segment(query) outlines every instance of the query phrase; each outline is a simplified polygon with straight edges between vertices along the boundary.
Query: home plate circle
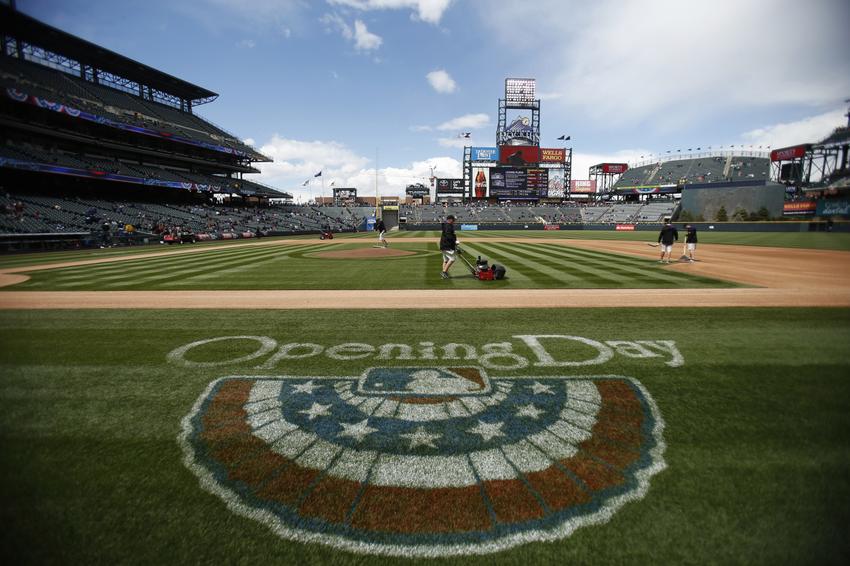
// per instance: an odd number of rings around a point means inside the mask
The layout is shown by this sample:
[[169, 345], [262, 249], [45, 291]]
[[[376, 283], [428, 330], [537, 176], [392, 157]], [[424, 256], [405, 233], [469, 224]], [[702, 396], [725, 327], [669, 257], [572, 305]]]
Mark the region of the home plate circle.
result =
[[651, 477], [664, 469], [663, 421], [654, 402], [640, 382], [624, 376], [521, 376], [489, 378], [481, 368], [412, 367], [408, 368], [373, 368], [358, 376], [232, 376], [213, 381], [184, 419], [179, 440], [187, 467], [199, 477], [203, 488], [220, 497], [232, 511], [262, 523], [287, 540], [318, 543], [359, 553], [427, 557], [490, 553], [526, 543], [562, 539], [581, 526], [604, 523], [623, 505], [646, 495]]

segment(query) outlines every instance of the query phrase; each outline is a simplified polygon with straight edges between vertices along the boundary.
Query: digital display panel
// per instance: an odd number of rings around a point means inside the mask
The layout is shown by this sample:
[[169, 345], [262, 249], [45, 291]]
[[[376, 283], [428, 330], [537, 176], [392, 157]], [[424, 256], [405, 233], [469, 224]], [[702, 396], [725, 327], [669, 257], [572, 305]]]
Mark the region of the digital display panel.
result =
[[539, 168], [512, 168], [498, 167], [490, 169], [490, 195], [501, 199], [534, 200], [547, 196], [549, 179], [548, 170]]

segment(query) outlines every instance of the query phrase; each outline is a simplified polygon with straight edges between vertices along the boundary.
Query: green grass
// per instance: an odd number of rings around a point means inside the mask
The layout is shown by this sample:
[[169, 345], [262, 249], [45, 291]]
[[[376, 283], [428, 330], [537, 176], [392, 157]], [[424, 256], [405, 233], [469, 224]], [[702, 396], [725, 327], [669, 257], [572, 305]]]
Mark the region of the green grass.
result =
[[707, 288], [731, 287], [735, 284], [664, 268], [651, 260], [530, 241], [526, 243], [498, 243], [476, 238], [462, 244], [471, 261], [480, 255], [507, 267], [506, 280], [483, 283], [474, 279], [459, 260], [452, 270], [453, 278], [448, 281], [440, 279], [442, 259], [436, 243], [397, 241], [392, 248], [410, 251], [414, 255], [364, 259], [341, 259], [320, 257], [316, 255], [329, 250], [369, 248], [365, 243], [337, 243], [331, 249], [319, 243], [293, 247], [269, 244], [237, 248], [210, 249], [202, 252], [45, 270], [30, 272], [31, 279], [5, 290], [134, 290], [251, 289], [424, 289], [509, 288]]
[[[850, 411], [846, 410], [850, 391], [850, 309], [621, 309], [511, 310], [507, 315], [496, 306], [486, 311], [200, 311], [0, 311], [0, 479], [4, 499], [0, 511], [0, 557], [6, 563], [182, 563], [383, 564], [409, 561], [357, 555], [280, 539], [258, 523], [230, 513], [222, 501], [200, 489], [196, 477], [184, 467], [176, 440], [181, 420], [210, 381], [224, 375], [256, 373], [255, 362], [200, 368], [174, 367], [165, 354], [184, 343], [222, 335], [266, 335], [281, 343], [301, 341], [330, 345], [346, 342], [464, 342], [476, 345], [509, 341], [520, 355], [531, 357], [513, 334], [573, 334], [598, 340], [675, 339], [686, 364], [670, 368], [659, 359], [631, 359], [619, 355], [600, 367], [534, 368], [535, 373], [577, 375], [601, 372], [637, 377], [654, 397], [665, 420], [668, 469], [654, 478], [645, 499], [627, 504], [608, 524], [581, 528], [569, 538], [551, 544], [532, 543], [494, 555], [436, 562], [441, 564], [646, 563], [841, 564], [850, 560], [847, 526], [850, 520]], [[279, 364], [273, 374], [353, 375], [376, 363], [374, 359], [344, 362], [318, 357]], [[233, 341], [193, 352], [196, 360], [226, 360], [254, 349], [248, 343]], [[583, 353], [565, 348], [552, 351], [559, 357]]]
[[[151, 253], [193, 247], [227, 247], [233, 245], [262, 245], [279, 240], [318, 240], [315, 235], [270, 238], [258, 241], [248, 241], [244, 240], [207, 242], [180, 246], [167, 246], [157, 245], [69, 251], [1, 255], [0, 260], [0, 269], [32, 265], [112, 257], [140, 253]], [[820, 249], [850, 251], [850, 233], [798, 232], [790, 233], [768, 232], [712, 232], [701, 229], [699, 236], [701, 243]], [[496, 230], [459, 232], [459, 237], [464, 241], [504, 237], [538, 239], [561, 239], [643, 241], [655, 241], [658, 234], [654, 231], [622, 232], [594, 230], [565, 230], [561, 231], [523, 230]], [[389, 236], [390, 241], [399, 241], [414, 237], [439, 239], [439, 231], [405, 231], [391, 232]], [[336, 234], [336, 240], [375, 240], [375, 233], [362, 233]]]

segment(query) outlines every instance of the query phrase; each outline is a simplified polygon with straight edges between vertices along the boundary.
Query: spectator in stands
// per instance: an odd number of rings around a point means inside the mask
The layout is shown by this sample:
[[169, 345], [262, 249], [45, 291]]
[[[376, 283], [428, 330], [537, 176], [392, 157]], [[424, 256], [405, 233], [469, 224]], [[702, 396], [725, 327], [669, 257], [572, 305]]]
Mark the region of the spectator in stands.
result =
[[[661, 251], [661, 256], [658, 263], [670, 263], [670, 259], [674, 242], [678, 240], [678, 232], [669, 219], [665, 219], [665, 223], [659, 234], [658, 239]], [[667, 258], [665, 261], [665, 253]]]
[[457, 238], [455, 233], [454, 224], [455, 217], [452, 215], [448, 215], [445, 222], [442, 225], [442, 232], [440, 242], [440, 250], [442, 251], [443, 261], [441, 275], [442, 279], [449, 279], [448, 271], [455, 261], [457, 242]]
[[388, 243], [385, 238], [385, 234], [386, 230], [385, 224], [382, 219], [379, 219], [376, 225], [376, 230], [379, 234], [378, 239], [378, 244], [384, 248], [388, 247]]
[[695, 226], [688, 224], [686, 227], [686, 237], [685, 244], [690, 263], [694, 263], [694, 254], [698, 240], [697, 235], [697, 231]]

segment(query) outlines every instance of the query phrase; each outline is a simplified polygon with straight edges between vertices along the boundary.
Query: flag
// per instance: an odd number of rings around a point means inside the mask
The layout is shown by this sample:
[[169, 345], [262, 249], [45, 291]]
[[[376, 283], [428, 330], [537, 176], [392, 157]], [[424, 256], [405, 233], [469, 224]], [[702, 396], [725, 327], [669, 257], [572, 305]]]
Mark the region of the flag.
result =
[[458, 138], [466, 138], [466, 139], [470, 138], [471, 134], [471, 132], [462, 132], [458, 134]]
[[330, 183], [330, 187], [333, 187], [335, 185], [335, 181], [333, 181]]
[[556, 139], [559, 140], [565, 141], [566, 139], [567, 138], [563, 135], [559, 137]]
[[322, 171], [320, 170], [319, 172], [314, 175], [314, 177], [321, 177], [322, 175]]
[[307, 186], [309, 184], [310, 180], [308, 178], [307, 181], [306, 179], [302, 185], [303, 186]]

